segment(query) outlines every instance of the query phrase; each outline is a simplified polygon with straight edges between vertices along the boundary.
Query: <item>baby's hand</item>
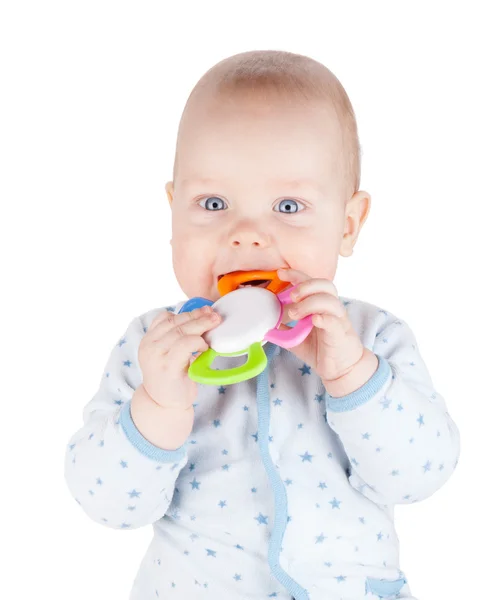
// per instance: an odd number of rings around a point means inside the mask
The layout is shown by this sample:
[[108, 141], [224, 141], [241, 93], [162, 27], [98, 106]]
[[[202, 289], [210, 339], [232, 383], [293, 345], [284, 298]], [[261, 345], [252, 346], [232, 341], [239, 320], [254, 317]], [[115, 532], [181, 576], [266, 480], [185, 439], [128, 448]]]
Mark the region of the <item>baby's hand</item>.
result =
[[[299, 320], [308, 315], [312, 315], [313, 329], [304, 342], [291, 350], [298, 357], [313, 368], [321, 378], [326, 386], [328, 382], [338, 380], [347, 374], [366, 357], [367, 352], [351, 323], [346, 310], [338, 295], [336, 288], [332, 282], [326, 279], [312, 279], [306, 274], [296, 270], [286, 269], [278, 271], [279, 278], [284, 281], [288, 281], [298, 287], [291, 294], [292, 304], [285, 305], [285, 313], [282, 320], [284, 324], [293, 320]], [[377, 359], [369, 354], [369, 370], [373, 368]], [[287, 329], [284, 325], [280, 329]]]
[[189, 409], [194, 402], [197, 394], [197, 384], [188, 377], [188, 370], [194, 358], [193, 353], [208, 350], [208, 345], [201, 335], [220, 324], [221, 318], [209, 305], [204, 307], [176, 315], [168, 311], [162, 312], [153, 320], [139, 346], [138, 355], [140, 367], [143, 375], [143, 387], [150, 397], [160, 406], [164, 408], [177, 408], [183, 410]]

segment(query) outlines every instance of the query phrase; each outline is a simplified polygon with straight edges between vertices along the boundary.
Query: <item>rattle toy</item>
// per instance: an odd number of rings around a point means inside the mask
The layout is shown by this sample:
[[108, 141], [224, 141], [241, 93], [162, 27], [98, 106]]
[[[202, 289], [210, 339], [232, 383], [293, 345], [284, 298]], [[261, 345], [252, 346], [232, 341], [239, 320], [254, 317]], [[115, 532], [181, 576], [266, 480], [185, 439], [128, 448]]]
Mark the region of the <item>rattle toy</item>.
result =
[[[288, 330], [277, 329], [282, 322], [283, 306], [290, 303], [290, 293], [296, 286], [285, 289], [291, 283], [282, 281], [277, 276], [276, 271], [237, 271], [221, 277], [218, 283], [218, 289], [222, 297], [214, 303], [204, 298], [197, 297], [187, 300], [178, 313], [187, 312], [206, 305], [212, 306], [222, 316], [222, 322], [216, 327], [202, 335], [210, 348], [199, 355], [190, 365], [188, 374], [191, 379], [199, 383], [211, 385], [227, 385], [240, 382], [254, 377], [263, 371], [267, 364], [267, 357], [262, 347], [267, 341], [285, 348], [291, 348], [303, 342], [313, 328], [312, 316], [309, 315], [298, 321], [296, 325]], [[217, 356], [227, 357], [247, 355], [247, 361], [241, 366], [223, 370], [210, 368]], [[254, 286], [240, 287], [246, 282], [260, 282]], [[259, 287], [265, 282], [269, 282], [266, 287]]]

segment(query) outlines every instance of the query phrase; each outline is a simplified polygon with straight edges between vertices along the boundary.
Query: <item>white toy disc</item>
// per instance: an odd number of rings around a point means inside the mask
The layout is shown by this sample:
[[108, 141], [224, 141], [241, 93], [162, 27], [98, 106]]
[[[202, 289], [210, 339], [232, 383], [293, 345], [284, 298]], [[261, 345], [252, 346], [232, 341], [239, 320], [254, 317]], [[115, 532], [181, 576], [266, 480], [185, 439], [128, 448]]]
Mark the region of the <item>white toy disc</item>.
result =
[[260, 287], [247, 287], [238, 289], [223, 296], [212, 305], [213, 309], [221, 315], [222, 321], [219, 326], [203, 335], [205, 340], [213, 350], [220, 354], [230, 354], [234, 353], [245, 354], [247, 349], [255, 342], [265, 343], [264, 338], [265, 334], [277, 325], [282, 311], [282, 306], [276, 295], [270, 291]]

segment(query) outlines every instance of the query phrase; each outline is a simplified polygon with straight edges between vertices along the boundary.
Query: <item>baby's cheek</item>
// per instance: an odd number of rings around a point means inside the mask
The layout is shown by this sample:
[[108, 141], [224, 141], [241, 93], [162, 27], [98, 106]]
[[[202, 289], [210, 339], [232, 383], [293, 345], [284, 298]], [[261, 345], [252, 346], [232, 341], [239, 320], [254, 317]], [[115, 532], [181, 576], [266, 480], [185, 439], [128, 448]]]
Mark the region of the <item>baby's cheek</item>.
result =
[[304, 247], [301, 247], [296, 255], [290, 263], [291, 268], [298, 270], [307, 274], [313, 278], [327, 279], [332, 280], [336, 274], [338, 255], [335, 248], [317, 243], [310, 246], [306, 244]]
[[214, 273], [214, 269], [210, 249], [210, 245], [202, 238], [194, 239], [190, 236], [183, 236], [180, 239], [173, 241], [172, 246], [173, 267], [178, 282], [181, 288], [188, 297], [201, 296], [205, 297], [210, 290], [211, 282]]

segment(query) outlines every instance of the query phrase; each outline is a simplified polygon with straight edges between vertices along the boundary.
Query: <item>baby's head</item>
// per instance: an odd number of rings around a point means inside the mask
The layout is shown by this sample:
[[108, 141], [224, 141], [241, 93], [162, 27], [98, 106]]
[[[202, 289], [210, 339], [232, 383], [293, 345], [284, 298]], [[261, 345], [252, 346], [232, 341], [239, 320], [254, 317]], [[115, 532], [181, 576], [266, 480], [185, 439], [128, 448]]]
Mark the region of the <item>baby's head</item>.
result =
[[188, 297], [200, 296], [214, 300], [218, 299], [217, 282], [220, 275], [239, 270], [275, 270], [286, 267], [303, 271], [311, 277], [334, 280], [339, 255], [350, 256], [360, 230], [369, 212], [370, 195], [359, 190], [360, 170], [360, 152], [355, 117], [346, 92], [336, 77], [324, 66], [308, 57], [280, 51], [254, 51], [239, 54], [221, 61], [204, 75], [189, 96], [179, 127], [173, 181], [165, 185], [172, 210], [172, 246], [174, 270], [180, 286]]

